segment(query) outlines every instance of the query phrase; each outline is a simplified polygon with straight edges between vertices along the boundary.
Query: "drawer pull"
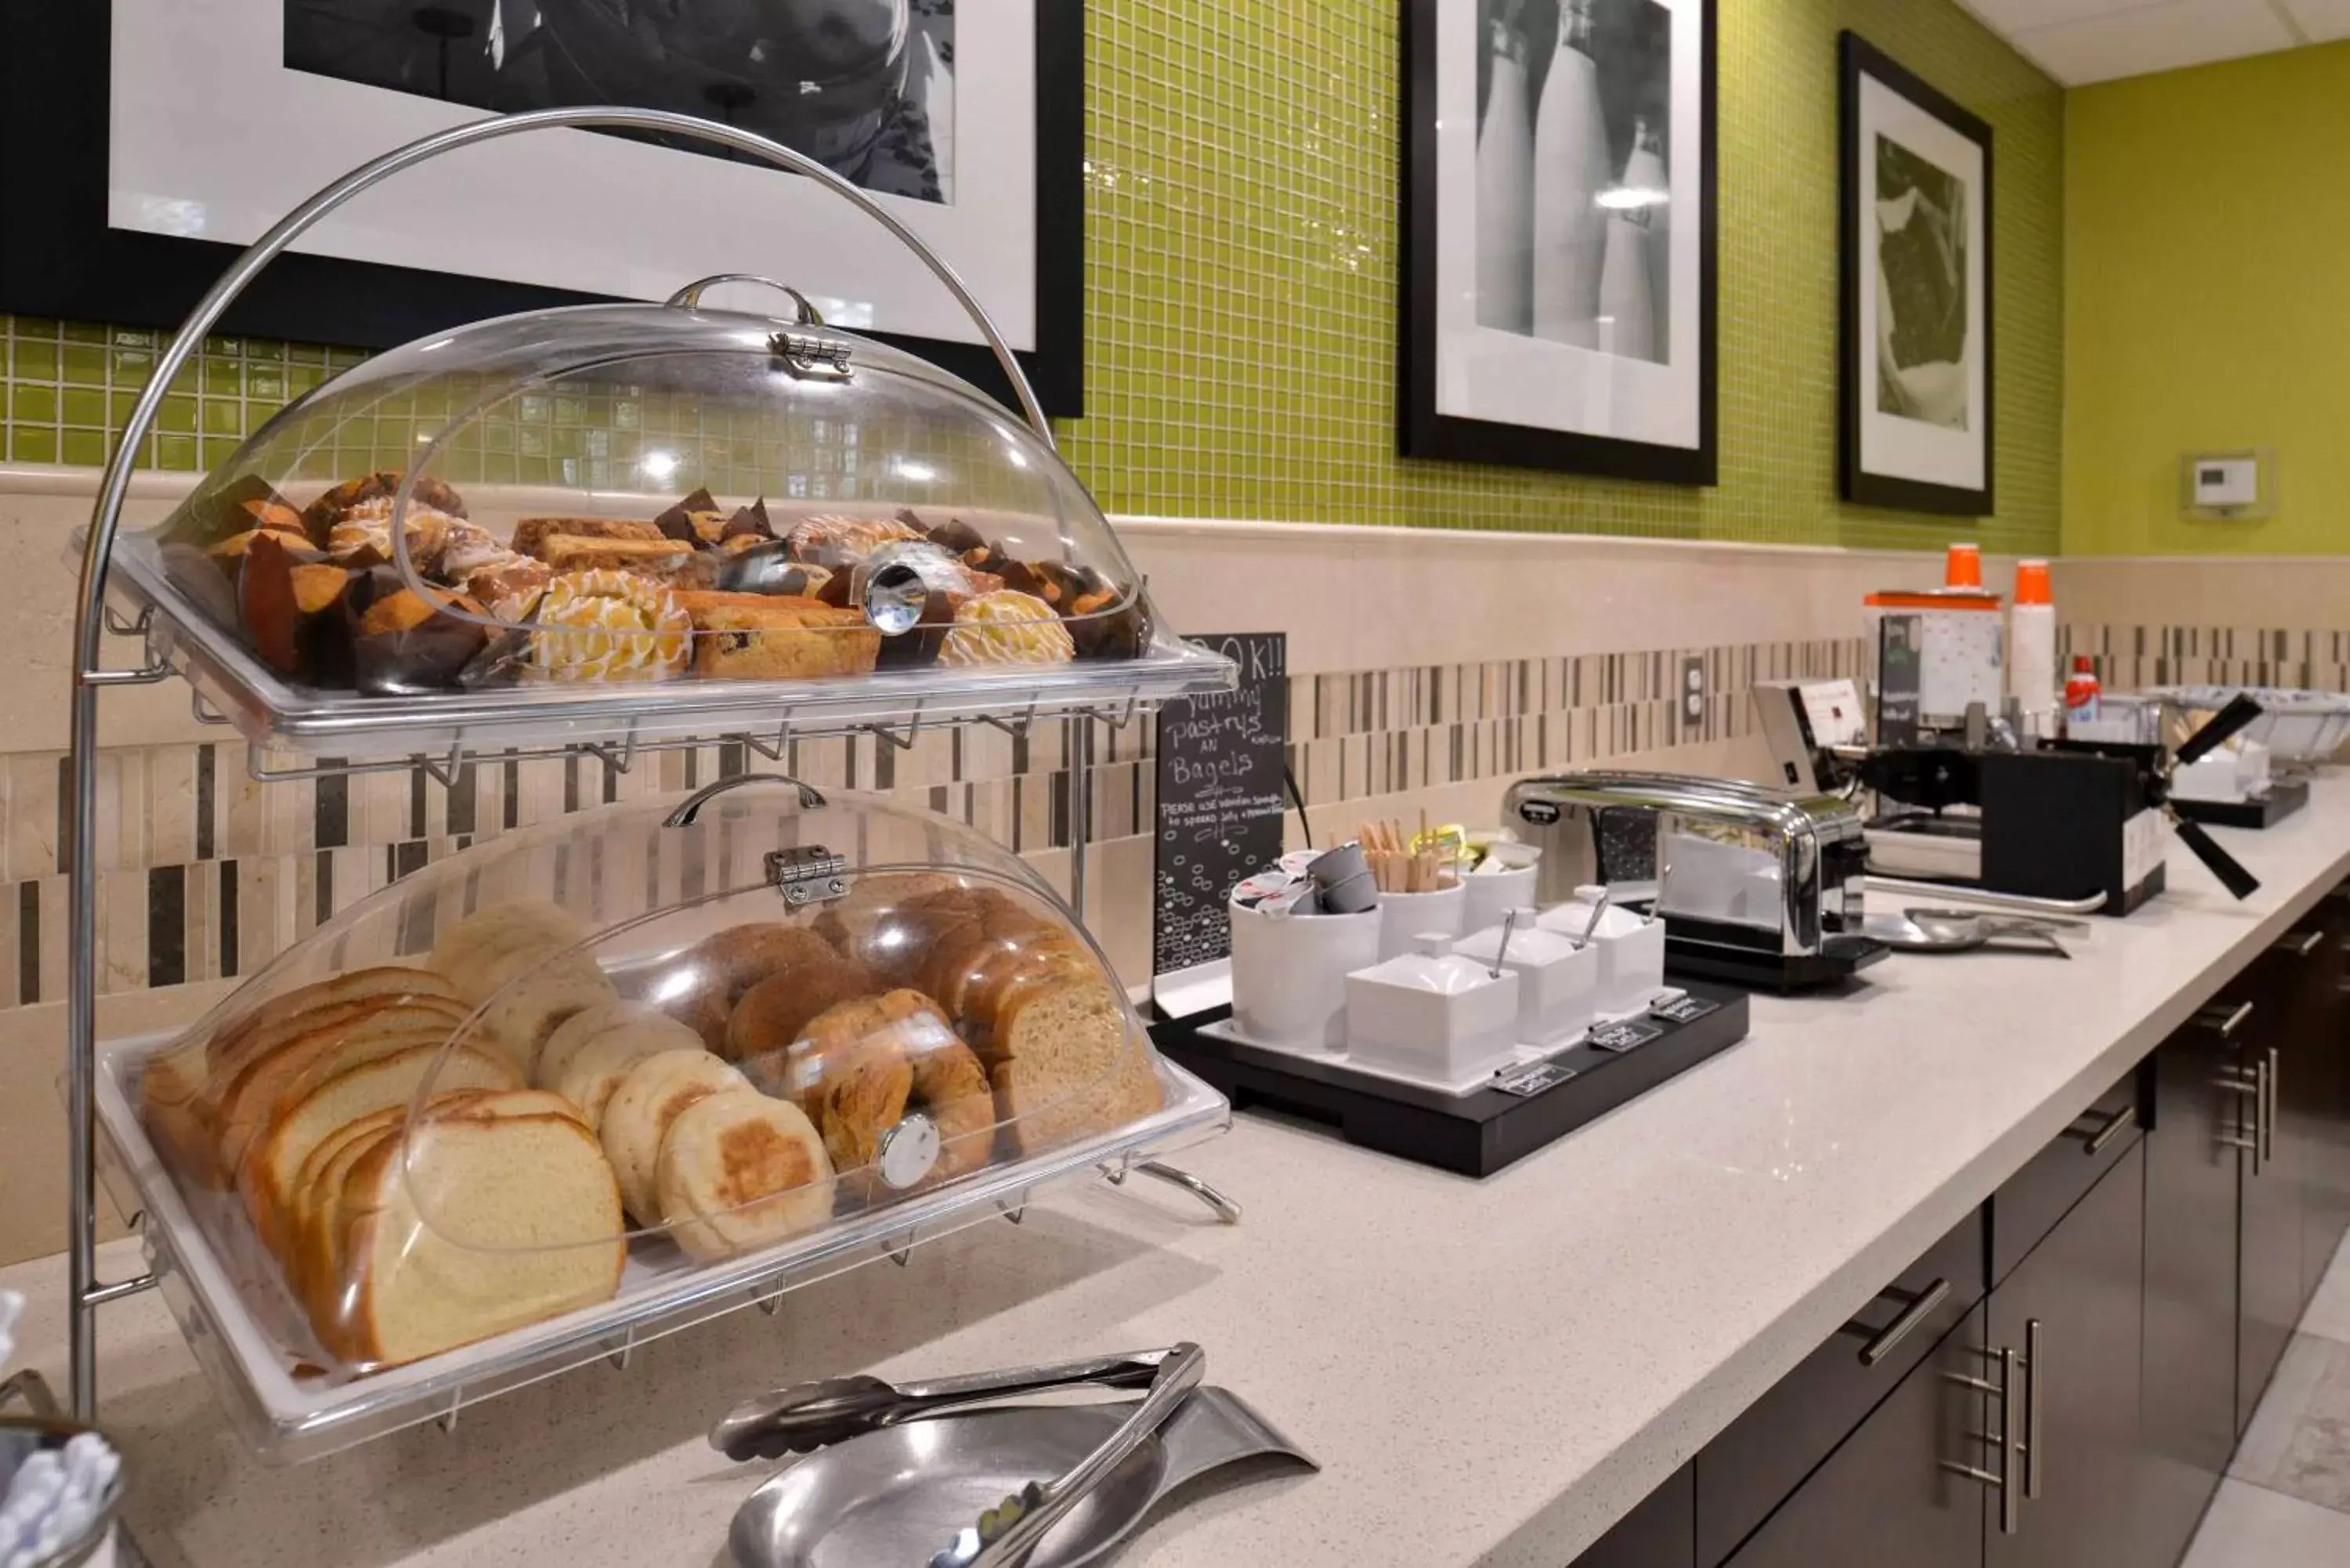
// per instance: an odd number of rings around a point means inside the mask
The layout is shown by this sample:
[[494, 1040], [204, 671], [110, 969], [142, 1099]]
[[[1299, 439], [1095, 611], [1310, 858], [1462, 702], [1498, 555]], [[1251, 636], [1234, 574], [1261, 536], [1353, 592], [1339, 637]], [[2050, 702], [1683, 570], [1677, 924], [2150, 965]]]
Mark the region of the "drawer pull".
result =
[[2272, 950], [2291, 953], [2297, 958], [2306, 959], [2313, 955], [2324, 941], [2324, 933], [2321, 930], [2293, 933], [2277, 942]]
[[2035, 1501], [2040, 1498], [2043, 1465], [2042, 1416], [2043, 1401], [2040, 1384], [2044, 1363], [2041, 1319], [2027, 1319], [2025, 1353], [2021, 1362], [2024, 1376], [2023, 1400], [2025, 1435], [2022, 1449], [2025, 1459], [2024, 1497]]
[[2225, 1003], [2216, 1003], [2198, 1014], [2196, 1022], [2201, 1026], [2213, 1032], [2222, 1040], [2232, 1039], [2255, 1012], [2254, 1002], [2246, 1000], [2229, 1011]]
[[1865, 1345], [1858, 1353], [1860, 1364], [1866, 1367], [1874, 1367], [1885, 1359], [1944, 1303], [1950, 1294], [1952, 1285], [1947, 1278], [1938, 1278], [1913, 1300], [1890, 1324]]
[[2111, 1115], [2102, 1128], [2086, 1139], [2085, 1152], [2093, 1158], [2102, 1154], [2116, 1137], [2137, 1122], [2138, 1114], [2135, 1105], [2126, 1106]]
[[2266, 1073], [2264, 1080], [2264, 1097], [2262, 1102], [2258, 1136], [2262, 1145], [2259, 1157], [2262, 1163], [2272, 1163], [2275, 1159], [2273, 1131], [2279, 1117], [2281, 1060], [2279, 1049], [2272, 1046], [2266, 1053]]
[[1997, 1433], [1970, 1433], [1976, 1440], [1998, 1452], [1997, 1470], [1945, 1459], [1939, 1462], [1944, 1470], [1981, 1483], [1999, 1494], [2001, 1508], [2000, 1532], [2012, 1536], [2020, 1530], [2022, 1490], [2016, 1472], [2017, 1452], [2020, 1443], [2018, 1400], [2014, 1394], [2017, 1356], [2012, 1347], [1995, 1351], [1984, 1349], [1978, 1353], [1997, 1363], [2001, 1371], [1997, 1383], [1960, 1374], [1943, 1374], [1947, 1381], [1995, 1398], [2001, 1407]]

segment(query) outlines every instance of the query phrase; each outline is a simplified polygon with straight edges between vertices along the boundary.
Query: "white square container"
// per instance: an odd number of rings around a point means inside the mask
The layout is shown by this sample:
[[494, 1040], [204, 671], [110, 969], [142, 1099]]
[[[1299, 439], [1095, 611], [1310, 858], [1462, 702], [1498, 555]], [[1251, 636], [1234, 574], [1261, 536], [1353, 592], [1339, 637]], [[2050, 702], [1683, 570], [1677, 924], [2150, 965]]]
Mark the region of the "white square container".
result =
[[1346, 978], [1347, 1050], [1356, 1062], [1450, 1089], [1471, 1084], [1515, 1061], [1520, 977], [1505, 969], [1497, 979], [1486, 966], [1450, 953], [1450, 940], [1430, 938], [1419, 942], [1419, 949]]
[[1597, 946], [1582, 946], [1567, 935], [1540, 928], [1534, 909], [1522, 908], [1504, 949], [1503, 927], [1496, 925], [1472, 933], [1455, 946], [1459, 955], [1490, 966], [1496, 961], [1519, 979], [1518, 1040], [1523, 1045], [1549, 1046], [1568, 1039], [1590, 1027], [1596, 1014], [1602, 953]]
[[1473, 932], [1499, 923], [1509, 909], [1534, 906], [1539, 870], [1540, 849], [1534, 846], [1498, 843], [1487, 846], [1487, 861], [1460, 878], [1466, 891], [1462, 929]]
[[[1610, 906], [1603, 912], [1590, 943], [1599, 952], [1599, 971], [1595, 996], [1597, 1011], [1605, 1016], [1641, 1012], [1664, 986], [1665, 928], [1661, 919], [1645, 919], [1629, 910]], [[1596, 887], [1577, 888], [1574, 900], [1541, 914], [1538, 928], [1578, 937], [1591, 921], [1593, 905], [1603, 891]]]

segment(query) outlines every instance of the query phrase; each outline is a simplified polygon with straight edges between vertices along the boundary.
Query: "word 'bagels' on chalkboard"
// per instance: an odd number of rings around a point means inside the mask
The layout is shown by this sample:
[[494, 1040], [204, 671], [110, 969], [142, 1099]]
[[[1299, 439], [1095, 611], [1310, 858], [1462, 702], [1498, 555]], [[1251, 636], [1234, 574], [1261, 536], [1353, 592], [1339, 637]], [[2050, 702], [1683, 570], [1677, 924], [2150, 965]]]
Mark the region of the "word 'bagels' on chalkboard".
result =
[[1158, 717], [1153, 973], [1167, 974], [1226, 958], [1230, 951], [1229, 898], [1239, 880], [1274, 865], [1282, 852], [1287, 703], [1284, 634], [1214, 635], [1192, 639], [1238, 665], [1240, 683], [1233, 691], [1168, 701]]

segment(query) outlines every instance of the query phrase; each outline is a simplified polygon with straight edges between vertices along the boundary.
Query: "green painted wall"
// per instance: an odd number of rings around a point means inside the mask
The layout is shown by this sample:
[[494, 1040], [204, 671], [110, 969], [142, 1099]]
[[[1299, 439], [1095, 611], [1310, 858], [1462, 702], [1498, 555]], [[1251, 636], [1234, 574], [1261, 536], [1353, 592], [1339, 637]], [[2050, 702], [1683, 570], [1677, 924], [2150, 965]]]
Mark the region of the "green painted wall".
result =
[[[2068, 388], [2064, 550], [2080, 554], [2330, 553], [2350, 551], [2350, 315], [2342, 286], [2350, 249], [2350, 46], [2330, 46], [2099, 86], [2070, 95], [2067, 133]], [[2217, 524], [2180, 517], [2179, 460], [2189, 452], [2271, 446], [2279, 452], [2281, 511], [2266, 522]]]
[[[1993, 123], [1997, 138], [1998, 484], [2002, 511], [1978, 531], [1990, 545], [2044, 553], [2057, 544], [2063, 395], [2064, 106], [2059, 89], [1949, 0], [1721, 0], [1721, 486], [1704, 493], [1464, 465], [1405, 462], [1393, 456], [1399, 0], [1094, 0], [1089, 8], [1088, 418], [1065, 427], [1069, 456], [1108, 509], [1119, 512], [1439, 526], [1548, 529], [1765, 542], [1940, 547], [1952, 524], [1841, 506], [1835, 494], [1837, 30], [1853, 26]], [[93, 462], [154, 350], [152, 335], [0, 317], [7, 345], [5, 455], [24, 461]], [[236, 341], [207, 355], [153, 457], [169, 468], [210, 463], [249, 425], [320, 371], [320, 351]], [[551, 460], [586, 433], [554, 429], [518, 436]]]

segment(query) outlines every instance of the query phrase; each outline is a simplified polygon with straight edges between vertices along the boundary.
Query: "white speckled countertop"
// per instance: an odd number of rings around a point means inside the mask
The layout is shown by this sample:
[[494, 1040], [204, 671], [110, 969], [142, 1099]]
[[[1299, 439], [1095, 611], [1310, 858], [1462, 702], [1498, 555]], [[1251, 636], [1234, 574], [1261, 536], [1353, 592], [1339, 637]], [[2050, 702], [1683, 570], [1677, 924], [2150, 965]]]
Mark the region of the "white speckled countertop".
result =
[[[1559, 1566], [1677, 1467], [2040, 1147], [2350, 870], [2350, 781], [2325, 780], [2302, 815], [2270, 833], [2221, 835], [2268, 886], [2238, 906], [2181, 850], [2171, 856], [2171, 892], [2126, 922], [2099, 922], [2067, 963], [2031, 956], [1896, 957], [1840, 999], [1756, 1000], [1750, 1042], [1484, 1183], [1423, 1169], [1253, 1116], [1185, 1161], [1248, 1206], [1243, 1225], [1221, 1229], [1172, 1189], [1094, 1187], [1036, 1206], [1020, 1229], [994, 1222], [793, 1295], [775, 1318], [750, 1312], [642, 1349], [629, 1372], [590, 1367], [465, 1412], [454, 1436], [421, 1428], [294, 1470], [265, 1469], [240, 1453], [158, 1301], [149, 1295], [105, 1310], [104, 1417], [134, 1466], [132, 1522], [159, 1567], [720, 1564], [726, 1521], [763, 1471], [727, 1465], [702, 1444], [706, 1424], [744, 1389], [862, 1367], [908, 1376], [1196, 1338], [1209, 1349], [1211, 1378], [1242, 1393], [1326, 1465], [1320, 1476], [1263, 1475], [1210, 1491], [1154, 1523], [1118, 1560], [1127, 1568], [1200, 1568], [1235, 1563]], [[33, 1298], [24, 1354], [55, 1370], [62, 1365], [62, 1270], [53, 1260], [0, 1273]], [[109, 1277], [136, 1269], [132, 1243], [109, 1248]]]

